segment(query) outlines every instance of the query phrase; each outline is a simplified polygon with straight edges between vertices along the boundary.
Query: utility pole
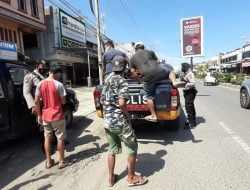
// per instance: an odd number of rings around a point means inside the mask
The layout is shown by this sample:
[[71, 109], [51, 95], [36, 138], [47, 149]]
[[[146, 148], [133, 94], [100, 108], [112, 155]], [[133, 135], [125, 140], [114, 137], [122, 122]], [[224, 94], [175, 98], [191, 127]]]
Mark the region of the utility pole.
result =
[[102, 54], [101, 53], [101, 42], [100, 29], [100, 25], [99, 8], [99, 0], [95, 0], [95, 10], [96, 24], [97, 38], [98, 54], [98, 59], [99, 75], [99, 84], [102, 85], [103, 83], [103, 77], [102, 62], [101, 58]]
[[88, 87], [91, 87], [92, 85], [91, 73], [90, 68], [90, 55], [89, 50], [87, 50], [88, 64], [88, 76], [87, 80], [88, 84]]
[[193, 70], [193, 57], [191, 57], [190, 61], [191, 65], [190, 63], [191, 67], [191, 70]]

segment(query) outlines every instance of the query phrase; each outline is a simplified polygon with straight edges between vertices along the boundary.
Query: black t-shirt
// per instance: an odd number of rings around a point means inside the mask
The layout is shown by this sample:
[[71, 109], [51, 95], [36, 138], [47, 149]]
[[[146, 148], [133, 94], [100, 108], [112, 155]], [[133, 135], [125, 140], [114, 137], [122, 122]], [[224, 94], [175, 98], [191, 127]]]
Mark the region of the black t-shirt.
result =
[[111, 73], [113, 68], [113, 66], [112, 61], [115, 56], [121, 56], [126, 57], [126, 54], [123, 52], [119, 50], [113, 49], [112, 50], [105, 52], [102, 58], [103, 63], [105, 68], [105, 74]]
[[163, 72], [164, 68], [157, 62], [157, 58], [158, 59], [154, 52], [149, 50], [142, 50], [137, 52], [131, 57], [130, 62], [130, 69], [137, 69], [140, 73], [142, 77], [143, 80], [149, 80], [153, 78], [158, 74]]

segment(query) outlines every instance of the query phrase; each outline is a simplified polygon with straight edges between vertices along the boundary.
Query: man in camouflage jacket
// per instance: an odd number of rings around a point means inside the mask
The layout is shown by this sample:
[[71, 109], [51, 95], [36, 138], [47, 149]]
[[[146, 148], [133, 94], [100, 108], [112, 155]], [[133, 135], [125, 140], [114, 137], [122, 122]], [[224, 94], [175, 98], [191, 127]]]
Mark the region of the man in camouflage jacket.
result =
[[129, 186], [140, 185], [147, 183], [147, 178], [141, 176], [135, 175], [135, 166], [138, 146], [136, 137], [133, 130], [131, 126], [130, 117], [127, 109], [126, 102], [129, 97], [128, 89], [128, 85], [126, 81], [123, 77], [126, 66], [126, 59], [122, 56], [115, 56], [113, 60], [113, 71], [105, 80], [105, 84], [102, 93], [102, 99], [104, 115], [103, 127], [104, 127], [109, 145], [109, 154], [108, 158], [109, 176], [109, 186], [113, 186], [117, 179], [117, 175], [114, 174], [115, 160], [115, 155], [121, 153], [122, 149], [121, 145], [121, 141], [123, 141], [128, 151], [128, 175], [127, 182]]

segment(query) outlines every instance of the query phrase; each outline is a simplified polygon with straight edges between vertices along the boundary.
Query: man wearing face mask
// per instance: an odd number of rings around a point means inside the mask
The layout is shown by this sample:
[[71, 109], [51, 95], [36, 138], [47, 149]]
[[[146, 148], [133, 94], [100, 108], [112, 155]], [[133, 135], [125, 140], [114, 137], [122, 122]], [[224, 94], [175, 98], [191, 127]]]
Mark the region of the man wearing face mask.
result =
[[43, 60], [42, 60], [38, 62], [34, 71], [25, 75], [23, 85], [23, 94], [26, 101], [28, 107], [31, 111], [32, 114], [36, 115], [35, 100], [34, 101], [35, 90], [37, 85], [40, 81], [45, 79], [47, 76], [46, 77], [48, 67], [48, 63]]
[[196, 127], [196, 113], [194, 105], [194, 100], [196, 96], [197, 92], [196, 88], [195, 87], [195, 79], [194, 74], [190, 68], [190, 64], [186, 63], [182, 63], [181, 65], [182, 71], [184, 74], [184, 76], [180, 77], [181, 79], [185, 84], [184, 84], [185, 86], [183, 90], [184, 97], [185, 101], [185, 107], [187, 114], [188, 123], [186, 123], [186, 127], [184, 128], [192, 128]]
[[[37, 116], [37, 113], [35, 105], [35, 91], [37, 86], [39, 82], [45, 79], [49, 75], [47, 75], [49, 67], [49, 64], [43, 60], [40, 60], [36, 65], [36, 67], [33, 72], [26, 74], [24, 78], [23, 87], [23, 95], [26, 101], [28, 107], [33, 115]], [[37, 131], [39, 140], [41, 144], [41, 148], [43, 152], [45, 152], [44, 147], [44, 141], [43, 128], [42, 126], [38, 124], [37, 127]]]

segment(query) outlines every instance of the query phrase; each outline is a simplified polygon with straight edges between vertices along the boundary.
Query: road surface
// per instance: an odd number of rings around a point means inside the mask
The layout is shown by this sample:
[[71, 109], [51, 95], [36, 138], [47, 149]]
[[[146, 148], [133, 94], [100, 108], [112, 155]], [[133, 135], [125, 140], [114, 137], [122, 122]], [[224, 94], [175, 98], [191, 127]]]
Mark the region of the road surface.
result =
[[[177, 132], [173, 132], [148, 123], [141, 123], [135, 127], [135, 131], [138, 138], [139, 145], [138, 158], [136, 169], [137, 172], [148, 177], [149, 181], [148, 184], [134, 188], [145, 190], [186, 189], [190, 190], [199, 189], [250, 189], [250, 110], [245, 110], [240, 107], [239, 102], [239, 91], [234, 89], [218, 86], [204, 86], [198, 80], [197, 85], [198, 93], [195, 103], [197, 111], [197, 121], [198, 125], [195, 129], [189, 130], [183, 129], [185, 121], [185, 114], [183, 110], [181, 117], [181, 129]], [[91, 89], [83, 94], [80, 109], [76, 114], [76, 119], [69, 133], [70, 137], [70, 143], [67, 147], [67, 156], [76, 162], [73, 166], [60, 170], [55, 167], [49, 170], [44, 169], [43, 155], [39, 152], [37, 143], [32, 143], [34, 139], [22, 141], [14, 149], [12, 145], [12, 152], [6, 147], [0, 155], [6, 152], [11, 153], [5, 160], [0, 160], [0, 188], [7, 189], [65, 189], [98, 190], [111, 189], [107, 187], [107, 149], [108, 147], [103, 129], [101, 127], [102, 120], [93, 113], [94, 109]], [[112, 189], [117, 189], [122, 190], [128, 189], [126, 182], [126, 149], [124, 148], [123, 154], [118, 156], [115, 171], [119, 176], [119, 180]], [[79, 90], [77, 94], [82, 94]], [[183, 97], [181, 100], [183, 105]]]

